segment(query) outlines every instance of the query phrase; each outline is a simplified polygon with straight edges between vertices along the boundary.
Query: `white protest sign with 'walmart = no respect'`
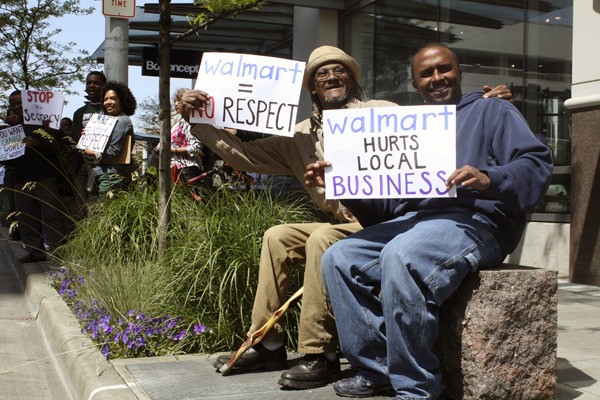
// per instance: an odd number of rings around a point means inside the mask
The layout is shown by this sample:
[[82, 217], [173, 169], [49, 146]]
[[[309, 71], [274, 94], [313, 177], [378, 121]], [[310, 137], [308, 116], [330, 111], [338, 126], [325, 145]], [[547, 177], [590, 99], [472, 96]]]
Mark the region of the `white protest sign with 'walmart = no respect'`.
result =
[[456, 190], [453, 186], [449, 192], [445, 186], [446, 179], [456, 168], [456, 110], [454, 105], [360, 108], [336, 110], [325, 110], [323, 114], [324, 148], [324, 159], [332, 162], [332, 167], [325, 170], [326, 198], [331, 199], [366, 198], [415, 198], [456, 197]]
[[288, 136], [293, 136], [305, 63], [297, 61], [271, 57], [231, 53], [204, 53], [202, 59], [195, 89], [204, 91], [211, 96], [210, 103], [203, 112], [193, 112], [190, 117], [191, 123], [207, 123], [222, 127]]

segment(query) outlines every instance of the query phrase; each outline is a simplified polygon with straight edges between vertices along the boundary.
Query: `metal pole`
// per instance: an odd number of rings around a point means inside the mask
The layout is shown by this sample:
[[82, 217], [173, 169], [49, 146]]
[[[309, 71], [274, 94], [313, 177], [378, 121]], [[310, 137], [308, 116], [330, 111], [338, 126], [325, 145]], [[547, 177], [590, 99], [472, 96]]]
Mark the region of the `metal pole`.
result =
[[105, 17], [105, 57], [104, 64], [105, 74], [108, 80], [112, 80], [128, 84], [128, 19], [124, 18], [109, 17]]

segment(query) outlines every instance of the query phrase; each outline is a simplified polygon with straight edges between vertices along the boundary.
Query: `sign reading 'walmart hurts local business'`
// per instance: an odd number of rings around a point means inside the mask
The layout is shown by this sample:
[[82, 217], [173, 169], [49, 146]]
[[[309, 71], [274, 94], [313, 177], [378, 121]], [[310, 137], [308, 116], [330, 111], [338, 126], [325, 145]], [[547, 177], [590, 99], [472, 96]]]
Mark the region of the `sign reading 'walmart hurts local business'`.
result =
[[425, 105], [421, 106], [362, 108], [327, 110], [323, 111], [324, 159], [333, 164], [325, 170], [326, 199], [371, 198], [429, 198], [456, 197], [456, 187], [446, 188], [445, 181], [456, 168], [456, 105]]

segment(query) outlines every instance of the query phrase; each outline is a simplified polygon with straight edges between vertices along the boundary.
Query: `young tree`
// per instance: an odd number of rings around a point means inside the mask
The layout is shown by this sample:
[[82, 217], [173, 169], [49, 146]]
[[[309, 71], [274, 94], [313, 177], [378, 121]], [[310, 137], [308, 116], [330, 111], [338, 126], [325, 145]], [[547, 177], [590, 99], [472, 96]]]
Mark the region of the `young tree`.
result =
[[6, 91], [20, 89], [32, 89], [60, 91], [66, 94], [77, 94], [71, 89], [74, 82], [82, 82], [85, 78], [84, 73], [96, 65], [85, 50], [77, 50], [74, 42], [60, 42], [55, 39], [62, 29], [50, 27], [52, 19], [70, 15], [86, 15], [92, 12], [94, 8], [81, 8], [78, 0], [1, 0], [0, 8], [0, 96], [4, 96]]
[[139, 102], [136, 111], [136, 117], [141, 123], [141, 128], [144, 132], [151, 133], [156, 135], [160, 135], [159, 122], [159, 101], [157, 97], [153, 96], [147, 96]]
[[174, 38], [170, 34], [171, 21], [170, 0], [159, 0], [160, 13], [159, 22], [159, 62], [160, 68], [159, 75], [160, 137], [159, 170], [159, 202], [158, 249], [162, 255], [168, 244], [167, 236], [171, 218], [170, 207], [171, 177], [169, 172], [171, 139], [170, 134], [171, 129], [170, 116], [170, 78], [169, 74], [171, 50], [174, 42], [178, 41], [207, 28], [217, 21], [237, 14], [243, 11], [257, 8], [266, 0], [195, 0], [194, 3], [198, 8], [196, 15], [190, 18], [190, 29]]

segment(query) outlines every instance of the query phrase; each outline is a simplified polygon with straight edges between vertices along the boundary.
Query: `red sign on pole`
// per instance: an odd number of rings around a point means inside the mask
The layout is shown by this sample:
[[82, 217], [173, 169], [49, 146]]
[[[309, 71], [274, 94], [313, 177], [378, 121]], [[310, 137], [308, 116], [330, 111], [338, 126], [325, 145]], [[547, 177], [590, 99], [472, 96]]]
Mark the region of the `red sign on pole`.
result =
[[135, 8], [135, 0], [103, 0], [102, 14], [106, 16], [121, 18], [133, 18], [135, 15], [136, 6]]

